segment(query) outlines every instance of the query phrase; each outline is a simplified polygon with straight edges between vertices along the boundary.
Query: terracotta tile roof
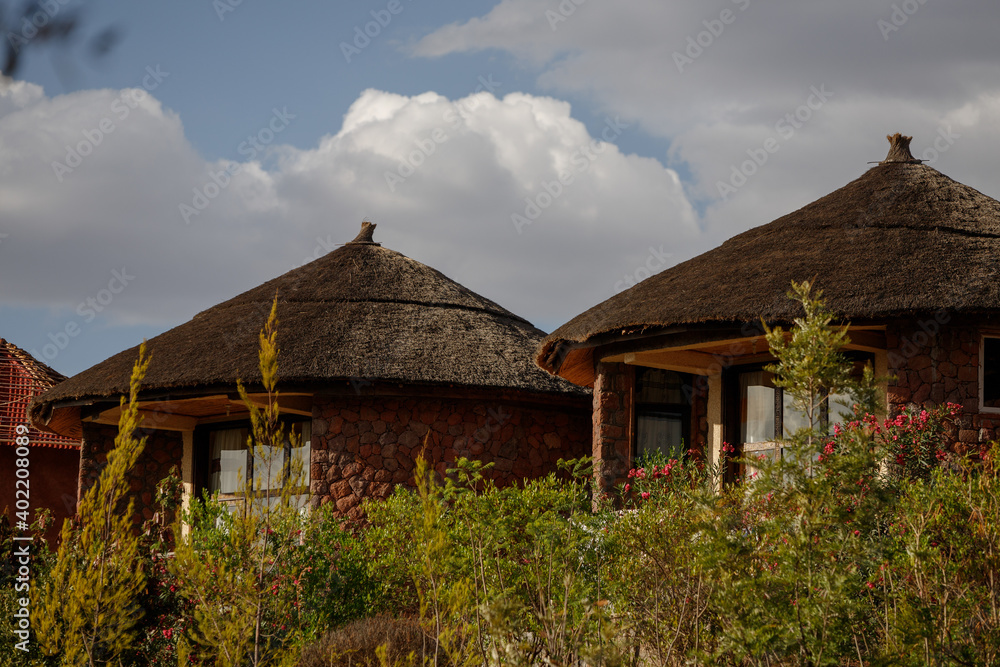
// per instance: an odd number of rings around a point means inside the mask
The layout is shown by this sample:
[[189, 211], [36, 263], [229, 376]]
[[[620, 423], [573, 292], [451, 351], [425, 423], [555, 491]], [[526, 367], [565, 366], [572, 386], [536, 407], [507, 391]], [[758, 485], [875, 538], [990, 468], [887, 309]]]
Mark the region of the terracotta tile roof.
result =
[[[0, 337], [0, 445], [13, 445], [15, 441], [15, 430], [18, 424], [28, 424], [27, 408], [31, 399], [67, 378], [33, 357], [29, 353]], [[28, 434], [31, 445], [58, 448], [79, 448], [79, 441], [30, 428]]]

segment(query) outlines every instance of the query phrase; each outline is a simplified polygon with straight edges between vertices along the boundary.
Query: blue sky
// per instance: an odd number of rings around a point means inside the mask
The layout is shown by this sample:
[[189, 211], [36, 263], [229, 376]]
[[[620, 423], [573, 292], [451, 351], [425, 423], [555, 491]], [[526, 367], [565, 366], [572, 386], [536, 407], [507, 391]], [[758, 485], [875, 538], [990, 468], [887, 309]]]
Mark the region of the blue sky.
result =
[[[500, 303], [548, 331], [627, 286], [848, 183], [885, 154], [888, 132], [913, 134], [913, 149], [945, 173], [993, 196], [1000, 196], [1000, 50], [994, 36], [1000, 9], [984, 0], [949, 3], [884, 1], [698, 0], [519, 0], [452, 2], [409, 0], [344, 3], [210, 0], [174, 3], [104, 0], [80, 5], [90, 34], [114, 24], [123, 39], [104, 59], [93, 61], [80, 45], [29, 51], [16, 81], [0, 88], [0, 334], [69, 376], [352, 238], [364, 216], [378, 223], [377, 239]], [[344, 50], [366, 26], [374, 37], [346, 59]], [[88, 154], [72, 167], [69, 153], [82, 144]], [[769, 138], [779, 149], [759, 158]]]

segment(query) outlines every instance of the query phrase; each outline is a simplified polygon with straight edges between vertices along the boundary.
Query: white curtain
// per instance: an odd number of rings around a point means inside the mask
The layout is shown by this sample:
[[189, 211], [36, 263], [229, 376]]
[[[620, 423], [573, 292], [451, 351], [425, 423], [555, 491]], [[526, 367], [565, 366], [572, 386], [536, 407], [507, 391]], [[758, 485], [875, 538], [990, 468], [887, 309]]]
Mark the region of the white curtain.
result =
[[741, 424], [741, 438], [743, 443], [752, 443], [774, 441], [774, 435], [775, 389], [769, 385], [763, 371], [744, 373], [739, 376], [740, 389], [743, 405]]
[[[300, 477], [297, 481], [299, 486], [309, 487], [310, 481], [311, 453], [311, 422], [301, 422], [301, 433], [300, 446], [292, 449], [292, 465], [291, 472], [294, 476], [299, 471]], [[297, 433], [300, 428], [295, 428]]]
[[247, 431], [243, 429], [230, 429], [212, 432], [211, 450], [211, 461], [219, 461], [220, 470], [212, 473], [210, 485], [212, 491], [218, 491], [224, 494], [231, 494], [236, 493], [247, 478], [247, 466], [246, 443]]
[[654, 415], [640, 415], [637, 419], [637, 447], [639, 455], [659, 450], [667, 457], [680, 459], [683, 455], [682, 448], [682, 423], [680, 418], [676, 417], [652, 414]]
[[[783, 408], [782, 419], [784, 435], [785, 438], [790, 438], [798, 431], [809, 426], [808, 417], [806, 413], [794, 407], [794, 402], [791, 396], [788, 392], [783, 392]], [[814, 418], [816, 421], [816, 427], [819, 428], [819, 421], [820, 413], [818, 407], [814, 414]]]

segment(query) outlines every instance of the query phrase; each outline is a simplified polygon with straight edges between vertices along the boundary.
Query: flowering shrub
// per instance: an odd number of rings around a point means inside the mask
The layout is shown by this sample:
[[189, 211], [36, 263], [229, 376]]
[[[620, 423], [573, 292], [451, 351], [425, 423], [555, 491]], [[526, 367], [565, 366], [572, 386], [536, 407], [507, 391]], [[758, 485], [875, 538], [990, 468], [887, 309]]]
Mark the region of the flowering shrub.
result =
[[879, 420], [872, 415], [866, 415], [863, 420], [864, 426], [870, 429], [887, 454], [892, 472], [898, 477], [910, 479], [927, 479], [935, 467], [947, 457], [947, 439], [949, 428], [961, 415], [962, 407], [958, 404], [950, 403], [930, 409], [911, 408], [892, 419]]
[[[306, 519], [294, 510], [251, 521], [232, 514], [214, 500], [193, 504], [187, 517], [190, 531], [173, 558], [163, 546], [149, 548], [142, 562], [146, 586], [139, 599], [145, 614], [138, 641], [121, 658], [121, 664], [259, 664], [295, 662], [302, 645], [316, 641], [303, 655], [314, 664], [350, 664], [495, 665], [581, 664], [600, 665], [1000, 665], [1000, 444], [976, 462], [947, 451], [960, 406], [916, 407], [890, 419], [879, 419], [870, 371], [856, 382], [836, 353], [845, 340], [818, 304], [810, 302], [790, 341], [779, 335], [777, 382], [814, 416], [811, 425], [786, 442], [780, 458], [741, 461], [757, 473], [752, 482], [718, 488], [719, 472], [737, 452], [724, 443], [719, 462], [704, 461], [696, 450], [677, 460], [654, 454], [636, 463], [622, 487], [623, 507], [594, 501], [587, 461], [576, 462], [572, 472], [499, 489], [484, 479], [480, 462], [460, 460], [444, 480], [419, 460], [416, 491], [399, 486], [388, 501], [365, 504], [371, 526], [355, 534], [344, 531], [330, 512], [320, 509]], [[856, 417], [828, 432], [820, 419], [829, 393], [853, 394]], [[0, 523], [0, 548], [9, 553], [10, 530]], [[0, 600], [10, 607], [10, 588]], [[212, 635], [212, 622], [225, 630]]]
[[700, 478], [700, 471], [693, 466], [685, 466], [684, 462], [674, 459], [664, 461], [665, 457], [658, 453], [644, 460], [639, 467], [631, 469], [627, 475], [628, 482], [622, 487], [622, 497], [635, 503], [652, 500], [657, 501], [667, 494], [689, 487]]

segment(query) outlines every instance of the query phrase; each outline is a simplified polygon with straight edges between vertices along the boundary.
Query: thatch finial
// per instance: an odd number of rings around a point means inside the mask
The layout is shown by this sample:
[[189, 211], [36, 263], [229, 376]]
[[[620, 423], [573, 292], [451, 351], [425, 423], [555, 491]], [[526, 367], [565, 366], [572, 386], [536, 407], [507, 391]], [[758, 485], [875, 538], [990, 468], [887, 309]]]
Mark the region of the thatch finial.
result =
[[910, 163], [919, 164], [924, 161], [914, 158], [909, 148], [912, 137], [897, 133], [892, 135], [886, 135], [890, 145], [890, 149], [885, 159], [881, 164], [890, 163]]
[[360, 233], [349, 244], [364, 244], [381, 245], [373, 241], [373, 234], [377, 224], [366, 221], [362, 222]]

